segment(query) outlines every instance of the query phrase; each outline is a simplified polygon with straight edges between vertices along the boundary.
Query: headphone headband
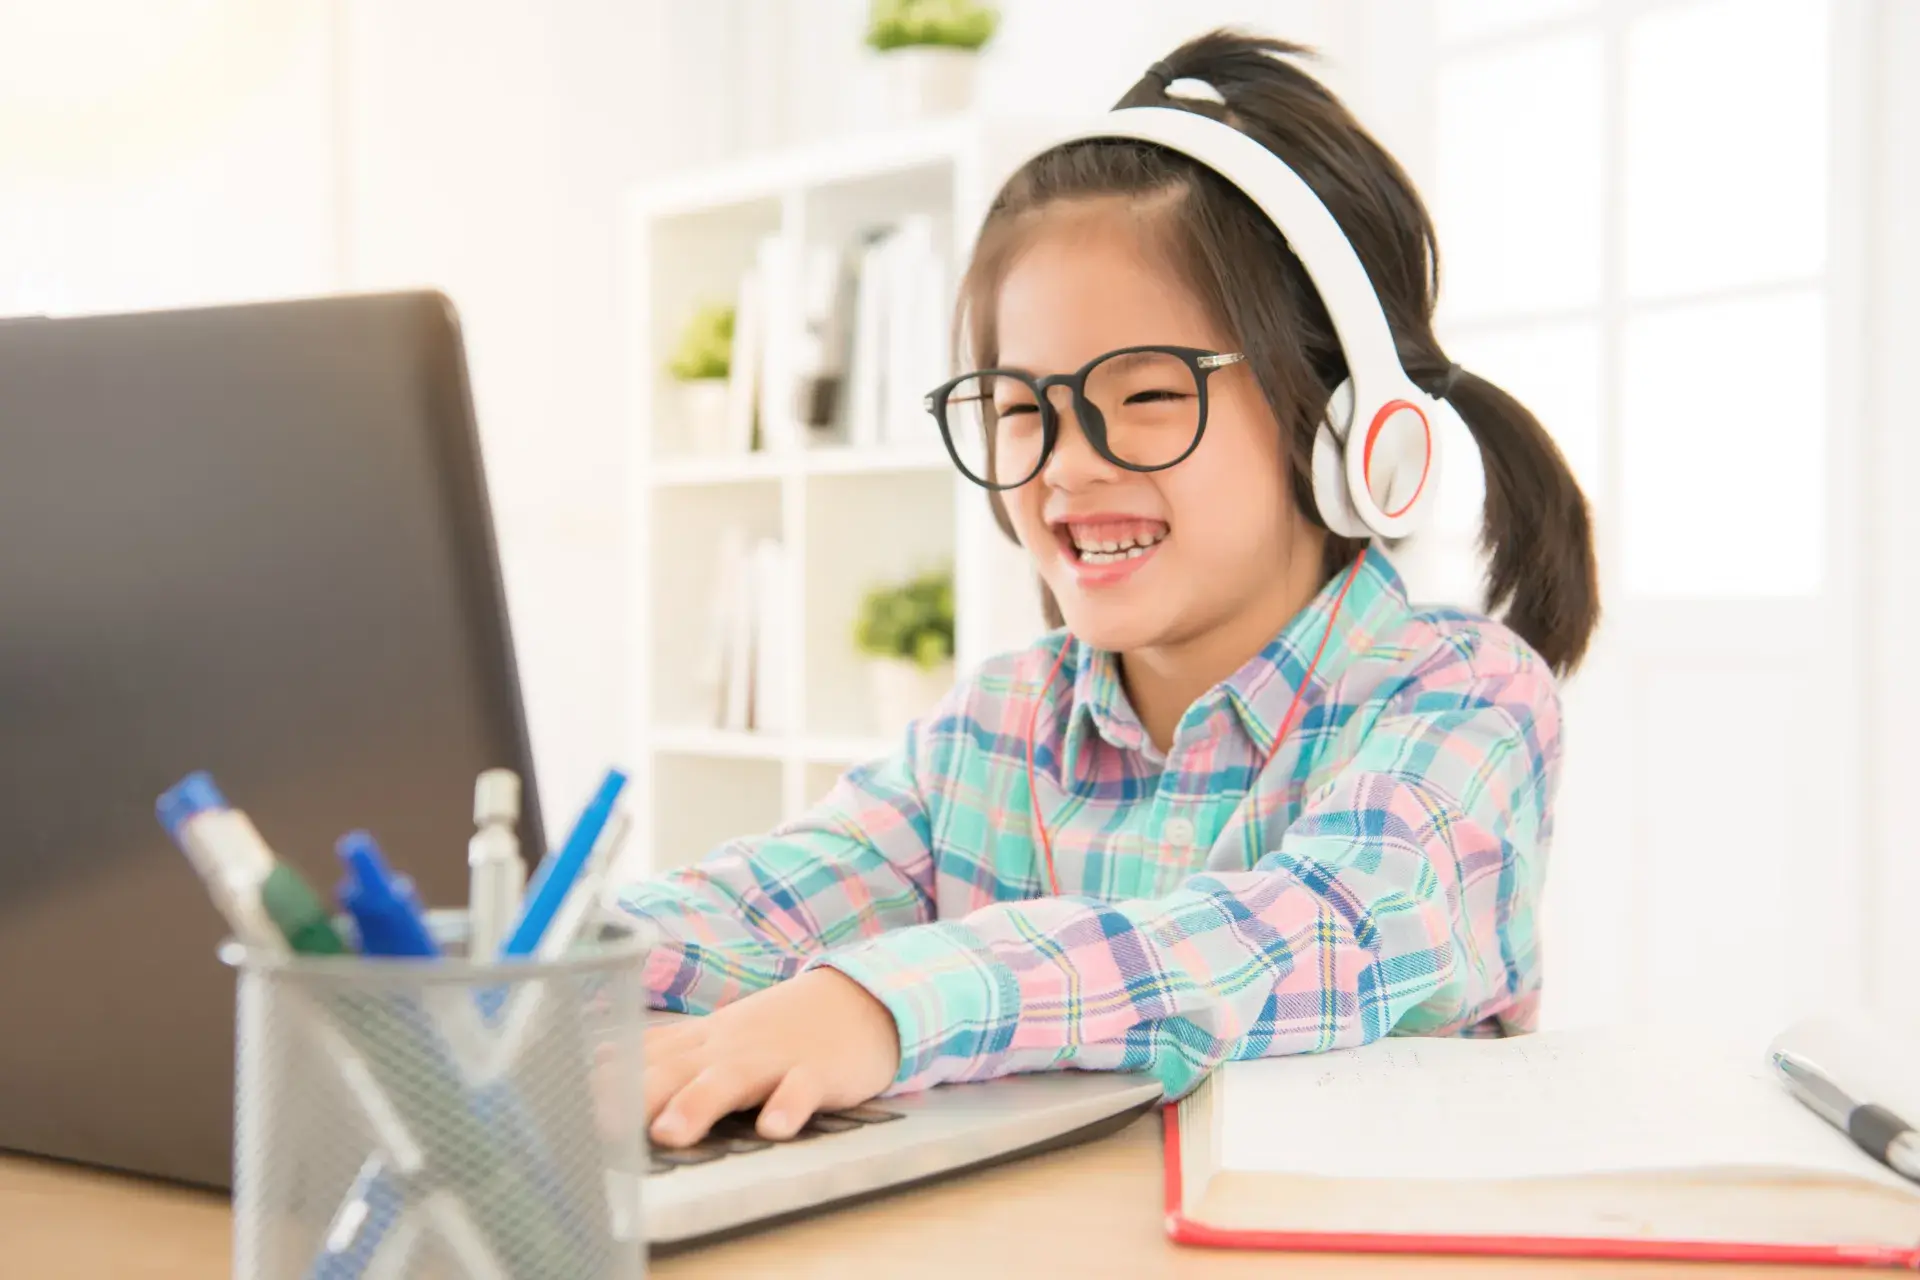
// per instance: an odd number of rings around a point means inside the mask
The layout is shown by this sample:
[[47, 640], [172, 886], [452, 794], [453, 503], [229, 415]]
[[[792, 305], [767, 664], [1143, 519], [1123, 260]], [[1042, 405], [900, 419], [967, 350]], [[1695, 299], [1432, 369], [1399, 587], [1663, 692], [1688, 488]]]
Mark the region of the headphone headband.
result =
[[1265, 146], [1232, 126], [1192, 111], [1152, 106], [1117, 109], [1051, 143], [1049, 147], [1082, 140], [1130, 139], [1157, 143], [1208, 166], [1248, 196], [1278, 228], [1309, 275], [1328, 312], [1347, 362], [1356, 397], [1356, 421], [1367, 422], [1375, 409], [1395, 399], [1427, 399], [1401, 366], [1387, 320], [1361, 261], [1331, 213], [1298, 173]]

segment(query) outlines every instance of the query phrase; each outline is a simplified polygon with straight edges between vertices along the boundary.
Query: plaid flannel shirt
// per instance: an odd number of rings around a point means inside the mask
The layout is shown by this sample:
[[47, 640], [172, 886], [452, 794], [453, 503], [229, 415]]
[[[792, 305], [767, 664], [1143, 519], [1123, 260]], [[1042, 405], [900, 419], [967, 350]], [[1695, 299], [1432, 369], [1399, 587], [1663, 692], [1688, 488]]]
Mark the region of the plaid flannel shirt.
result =
[[[1027, 649], [990, 660], [910, 730], [897, 753], [849, 772], [821, 803], [771, 834], [727, 843], [693, 866], [625, 886], [620, 900], [655, 936], [645, 978], [654, 1006], [699, 1014], [814, 966], [831, 966], [861, 984], [893, 1013], [903, 1052], [891, 1092], [1055, 1067], [1147, 1071], [1178, 1098], [1222, 1060], [1352, 1047], [1388, 1034], [1485, 1034], [1532, 1028], [1541, 980], [1536, 925], [1559, 762], [1559, 694], [1543, 660], [1501, 624], [1455, 609], [1410, 607], [1401, 578], [1378, 550], [1368, 550], [1340, 609], [1287, 738], [1260, 764], [1324, 634], [1343, 571], [1257, 655], [1187, 710], [1166, 753], [1151, 743], [1124, 694], [1114, 657], [1054, 632]], [[1036, 785], [1063, 893], [1050, 897], [1030, 807], [1025, 732], [1037, 698]], [[1042, 688], [1064, 643], [1072, 646], [1050, 687]]]

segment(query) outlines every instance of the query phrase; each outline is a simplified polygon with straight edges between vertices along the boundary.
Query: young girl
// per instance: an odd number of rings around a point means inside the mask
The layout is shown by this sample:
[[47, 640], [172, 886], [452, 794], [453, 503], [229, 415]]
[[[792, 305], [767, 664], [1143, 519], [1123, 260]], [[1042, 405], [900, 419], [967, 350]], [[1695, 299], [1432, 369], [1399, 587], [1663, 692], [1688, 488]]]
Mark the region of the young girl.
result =
[[1431, 331], [1438, 257], [1427, 212], [1403, 171], [1323, 87], [1287, 60], [1304, 49], [1219, 31], [1189, 42], [1152, 70], [1118, 105], [1174, 107], [1225, 122], [1283, 159], [1321, 199], [1364, 264], [1407, 376], [1451, 405], [1476, 436], [1487, 479], [1488, 600], [1504, 603], [1505, 623], [1451, 609], [1414, 609], [1389, 561], [1316, 497], [1313, 441], [1348, 365], [1324, 304], [1275, 224], [1232, 182], [1170, 147], [1108, 138], [1053, 147], [1018, 170], [989, 211], [962, 289], [967, 347], [978, 370], [928, 397], [954, 456], [1030, 555], [1065, 628], [986, 664], [911, 730], [897, 755], [853, 772], [805, 818], [626, 891], [622, 901], [655, 935], [646, 981], [657, 1007], [709, 1015], [648, 1033], [644, 1082], [652, 1139], [668, 1146], [696, 1141], [720, 1115], [759, 1103], [762, 1134], [789, 1137], [814, 1111], [940, 1083], [1056, 1068], [1146, 1071], [1180, 1097], [1220, 1060], [1330, 1050], [1393, 1034], [1492, 1034], [1531, 1027], [1542, 978], [1536, 922], [1558, 770], [1559, 708], [1554, 679], [1579, 661], [1599, 612], [1586, 504], [1559, 454], [1534, 418], [1498, 388], [1451, 365]]

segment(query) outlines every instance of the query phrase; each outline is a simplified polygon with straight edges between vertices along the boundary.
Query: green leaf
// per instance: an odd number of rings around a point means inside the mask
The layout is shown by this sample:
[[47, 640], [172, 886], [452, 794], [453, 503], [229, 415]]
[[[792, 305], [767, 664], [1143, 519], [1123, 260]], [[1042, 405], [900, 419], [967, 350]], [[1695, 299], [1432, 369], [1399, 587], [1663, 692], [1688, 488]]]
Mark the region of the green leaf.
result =
[[954, 651], [954, 598], [951, 569], [943, 568], [922, 573], [908, 580], [873, 588], [863, 598], [852, 629], [857, 651], [870, 656], [905, 659], [931, 669], [952, 658]]
[[732, 305], [716, 305], [704, 306], [690, 319], [668, 364], [669, 371], [674, 378], [683, 381], [729, 377], [736, 314]]
[[977, 51], [992, 39], [1000, 17], [996, 10], [964, 0], [872, 0], [867, 43], [877, 51], [916, 46], [949, 47]]

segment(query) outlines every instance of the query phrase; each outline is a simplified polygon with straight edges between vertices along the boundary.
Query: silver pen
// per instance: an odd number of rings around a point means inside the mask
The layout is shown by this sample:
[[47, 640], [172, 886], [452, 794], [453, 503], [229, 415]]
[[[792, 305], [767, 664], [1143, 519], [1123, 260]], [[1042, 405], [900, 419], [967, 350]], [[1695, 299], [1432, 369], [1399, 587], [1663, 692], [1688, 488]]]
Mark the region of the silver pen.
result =
[[1920, 1182], [1920, 1133], [1899, 1116], [1881, 1105], [1857, 1102], [1808, 1060], [1795, 1054], [1776, 1050], [1771, 1055], [1776, 1070], [1801, 1103], [1845, 1134], [1864, 1151], [1908, 1179]]
[[492, 768], [479, 775], [474, 790], [474, 822], [477, 829], [469, 844], [470, 888], [467, 956], [483, 964], [494, 960], [519, 911], [526, 876], [515, 830], [521, 807], [521, 780], [513, 771]]

